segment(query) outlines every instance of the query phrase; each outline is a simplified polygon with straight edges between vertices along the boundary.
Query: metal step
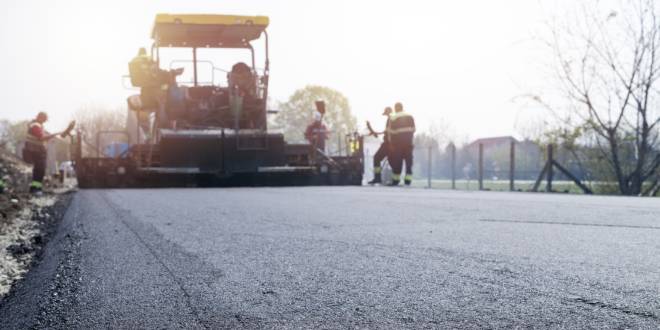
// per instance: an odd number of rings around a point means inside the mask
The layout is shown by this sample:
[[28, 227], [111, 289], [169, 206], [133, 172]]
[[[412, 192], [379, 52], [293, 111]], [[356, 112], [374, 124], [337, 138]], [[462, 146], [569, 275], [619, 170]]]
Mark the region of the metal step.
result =
[[312, 166], [272, 166], [268, 167], [259, 167], [258, 170], [259, 173], [284, 173], [305, 172], [312, 172], [316, 170], [316, 167]]

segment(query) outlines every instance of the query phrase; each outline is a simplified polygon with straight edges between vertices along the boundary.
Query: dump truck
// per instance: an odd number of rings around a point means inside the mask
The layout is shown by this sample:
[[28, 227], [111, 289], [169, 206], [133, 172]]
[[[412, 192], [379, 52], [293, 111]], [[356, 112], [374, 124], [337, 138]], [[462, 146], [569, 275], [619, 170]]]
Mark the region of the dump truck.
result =
[[[331, 156], [313, 144], [287, 143], [282, 133], [268, 131], [268, 117], [277, 112], [267, 109], [270, 65], [268, 50], [268, 17], [258, 16], [175, 14], [157, 14], [151, 35], [153, 42], [149, 53], [144, 48], [129, 65], [130, 80], [133, 87], [140, 89], [140, 93], [127, 98], [128, 123], [126, 131], [102, 131], [91, 137], [80, 134], [75, 138], [74, 157], [76, 174], [80, 188], [201, 186], [205, 187], [242, 186], [349, 185], [361, 185], [364, 167], [363, 138], [356, 134], [342, 135], [348, 150], [343, 154]], [[213, 59], [231, 60], [246, 55], [226, 68], [215, 64]], [[325, 103], [321, 100], [315, 103], [319, 112], [325, 111]], [[256, 60], [263, 57], [263, 66], [257, 67]], [[83, 150], [92, 150], [91, 155], [84, 154]]]

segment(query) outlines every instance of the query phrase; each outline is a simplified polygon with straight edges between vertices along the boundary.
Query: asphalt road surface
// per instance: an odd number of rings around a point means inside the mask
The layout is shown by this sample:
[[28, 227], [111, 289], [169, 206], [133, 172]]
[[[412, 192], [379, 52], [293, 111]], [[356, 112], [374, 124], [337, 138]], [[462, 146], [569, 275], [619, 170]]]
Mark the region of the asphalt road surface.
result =
[[84, 190], [77, 193], [55, 237], [48, 243], [43, 261], [0, 309], [3, 327], [72, 328], [367, 328], [660, 328], [660, 199], [509, 193], [459, 192], [417, 189], [368, 187], [334, 188], [305, 188], [185, 189], [141, 190]]

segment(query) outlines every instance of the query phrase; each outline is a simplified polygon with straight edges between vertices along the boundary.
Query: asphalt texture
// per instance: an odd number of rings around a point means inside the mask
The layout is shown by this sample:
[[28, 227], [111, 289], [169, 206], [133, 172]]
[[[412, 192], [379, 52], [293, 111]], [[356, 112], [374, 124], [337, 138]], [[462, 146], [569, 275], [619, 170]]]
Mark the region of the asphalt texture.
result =
[[660, 329], [660, 199], [514, 193], [468, 192], [376, 187], [310, 187], [299, 188], [176, 189], [148, 190], [82, 190], [76, 194], [57, 232], [46, 247], [43, 260], [0, 306], [1, 328], [415, 328], [607, 328]]

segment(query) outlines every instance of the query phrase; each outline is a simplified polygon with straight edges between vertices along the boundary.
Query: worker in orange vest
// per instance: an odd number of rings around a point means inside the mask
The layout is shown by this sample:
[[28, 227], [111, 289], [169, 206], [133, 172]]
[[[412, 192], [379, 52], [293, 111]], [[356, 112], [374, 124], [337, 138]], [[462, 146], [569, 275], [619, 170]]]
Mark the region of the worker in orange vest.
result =
[[35, 119], [30, 121], [27, 128], [27, 133], [23, 150], [23, 159], [28, 163], [33, 165], [32, 176], [32, 181], [30, 185], [30, 192], [40, 192], [43, 188], [43, 180], [46, 168], [47, 150], [47, 142], [58, 135], [60, 133], [52, 134], [46, 132], [43, 125], [48, 119], [47, 113], [43, 112], [39, 112]]
[[315, 112], [314, 115], [313, 122], [307, 126], [306, 130], [304, 135], [306, 140], [315, 148], [325, 152], [325, 145], [328, 138], [328, 130], [322, 120], [323, 117], [321, 113]]

